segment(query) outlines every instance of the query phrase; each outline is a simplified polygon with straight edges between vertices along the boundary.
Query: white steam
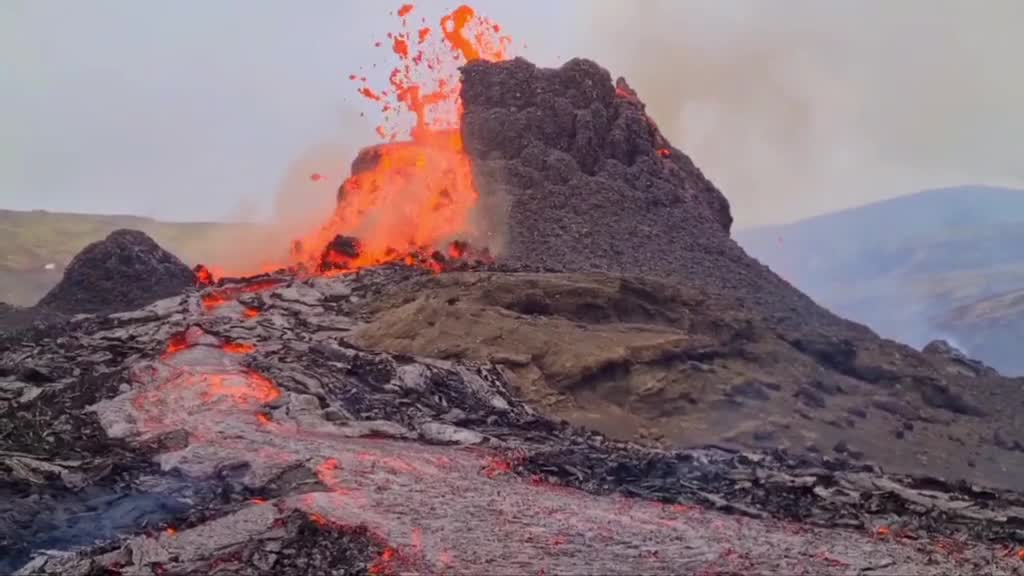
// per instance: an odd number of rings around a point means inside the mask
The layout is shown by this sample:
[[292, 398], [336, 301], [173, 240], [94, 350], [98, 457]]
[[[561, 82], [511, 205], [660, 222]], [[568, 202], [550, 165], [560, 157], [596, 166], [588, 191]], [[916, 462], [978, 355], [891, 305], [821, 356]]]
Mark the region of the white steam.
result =
[[964, 184], [1024, 185], [1024, 106], [1024, 76], [1017, 72], [1024, 49], [1024, 3], [1014, 0], [967, 2], [956, 0], [869, 0], [854, 2], [731, 0], [630, 1], [581, 3], [591, 22], [582, 53], [630, 80], [667, 136], [685, 150], [730, 199], [739, 226], [787, 221], [929, 187]]

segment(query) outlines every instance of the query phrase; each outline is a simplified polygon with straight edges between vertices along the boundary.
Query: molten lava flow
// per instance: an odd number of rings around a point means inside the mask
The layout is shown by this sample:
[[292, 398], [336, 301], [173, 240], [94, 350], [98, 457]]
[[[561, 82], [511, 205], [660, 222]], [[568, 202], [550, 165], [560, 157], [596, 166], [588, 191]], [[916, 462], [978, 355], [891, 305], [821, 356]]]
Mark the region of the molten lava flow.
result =
[[204, 310], [209, 311], [219, 307], [227, 302], [231, 301], [232, 297], [226, 293], [214, 291], [207, 294], [202, 297], [202, 303]]
[[400, 558], [397, 550], [393, 547], [386, 547], [378, 557], [368, 568], [368, 573], [375, 576], [383, 576], [395, 573], [395, 565]]
[[[389, 88], [378, 91], [367, 85], [365, 77], [349, 76], [363, 84], [356, 90], [368, 100], [379, 105], [385, 120], [376, 130], [385, 143], [361, 153], [351, 177], [342, 184], [335, 213], [320, 230], [295, 243], [293, 254], [307, 270], [327, 271], [332, 270], [349, 271], [393, 261], [439, 269], [440, 265], [420, 256], [429, 255], [471, 232], [470, 214], [478, 199], [469, 158], [464, 152], [461, 134], [461, 109], [458, 67], [471, 59], [506, 60], [511, 39], [500, 35], [500, 27], [463, 5], [440, 20], [441, 34], [432, 34], [430, 28], [409, 29], [408, 18], [415, 8], [404, 4], [398, 11], [403, 31], [388, 35], [392, 51], [400, 62], [389, 75]], [[335, 247], [335, 238], [359, 239], [356, 251], [351, 244]]]
[[196, 283], [197, 287], [203, 287], [212, 285], [215, 281], [213, 274], [206, 266], [199, 264], [193, 270], [196, 277]]
[[202, 394], [204, 401], [211, 401], [218, 397], [230, 398], [236, 405], [245, 406], [266, 404], [276, 399], [280, 394], [280, 390], [266, 378], [257, 373], [245, 373], [241, 379], [236, 375], [203, 374], [200, 379], [206, 388]]
[[[201, 299], [204, 310], [208, 312], [217, 308], [233, 300], [243, 293], [254, 293], [272, 289], [282, 284], [285, 280], [277, 279], [266, 279], [264, 280], [252, 281], [240, 286], [231, 286], [210, 291], [204, 294]], [[259, 313], [250, 314], [247, 310], [245, 313], [246, 317], [255, 317]]]
[[230, 342], [222, 345], [222, 349], [227, 352], [233, 354], [243, 355], [251, 353], [255, 350], [256, 346], [250, 343], [234, 342]]
[[186, 349], [190, 346], [185, 331], [172, 336], [162, 358], [167, 359], [181, 351]]

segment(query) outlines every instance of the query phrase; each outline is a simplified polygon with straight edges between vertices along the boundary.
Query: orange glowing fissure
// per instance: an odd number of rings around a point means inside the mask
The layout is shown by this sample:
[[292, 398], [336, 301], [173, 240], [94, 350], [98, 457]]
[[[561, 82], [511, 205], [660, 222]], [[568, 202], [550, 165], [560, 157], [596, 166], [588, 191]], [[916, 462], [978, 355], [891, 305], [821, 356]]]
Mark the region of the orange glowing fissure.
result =
[[255, 351], [256, 346], [250, 343], [234, 342], [230, 342], [222, 345], [222, 349], [228, 353], [242, 355], [248, 354]]
[[[375, 149], [375, 165], [351, 176], [342, 185], [335, 212], [320, 229], [296, 242], [293, 251], [294, 263], [311, 271], [322, 270], [324, 260], [335, 270], [350, 271], [391, 262], [432, 266], [409, 255], [429, 254], [471, 234], [470, 216], [478, 198], [469, 157], [464, 151], [461, 133], [460, 81], [458, 67], [473, 59], [496, 61], [507, 59], [511, 39], [500, 35], [500, 27], [464, 5], [440, 19], [440, 34], [433, 34], [430, 28], [410, 29], [408, 19], [415, 7], [409, 3], [397, 10], [403, 31], [387, 35], [398, 64], [390, 73], [387, 90], [373, 89], [363, 76], [352, 74], [349, 78], [360, 83], [357, 92], [380, 108], [384, 120], [376, 130], [384, 142]], [[327, 247], [337, 235], [359, 239], [358, 255], [333, 252]]]
[[185, 332], [181, 332], [172, 336], [165, 351], [163, 358], [169, 358], [181, 351], [187, 349], [190, 345], [186, 337]]
[[268, 404], [280, 396], [280, 391], [270, 380], [259, 374], [253, 372], [245, 373], [243, 382], [238, 382], [236, 378], [215, 374], [205, 374], [201, 377], [206, 387], [203, 397], [204, 401], [211, 401], [217, 398], [229, 398], [236, 404], [243, 407], [252, 404]]

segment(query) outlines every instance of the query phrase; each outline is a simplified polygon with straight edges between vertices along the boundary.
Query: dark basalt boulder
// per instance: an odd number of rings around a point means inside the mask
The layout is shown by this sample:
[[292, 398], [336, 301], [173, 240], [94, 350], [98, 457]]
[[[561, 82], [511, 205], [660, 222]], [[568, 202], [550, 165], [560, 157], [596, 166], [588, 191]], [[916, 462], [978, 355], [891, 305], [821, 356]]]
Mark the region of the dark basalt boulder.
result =
[[75, 257], [67, 268], [60, 283], [44, 296], [36, 307], [66, 314], [88, 313], [105, 314], [137, 309], [159, 300], [173, 296], [194, 285], [197, 281], [193, 271], [175, 256], [162, 248], [144, 232], [122, 229], [113, 232], [104, 240], [88, 245]]

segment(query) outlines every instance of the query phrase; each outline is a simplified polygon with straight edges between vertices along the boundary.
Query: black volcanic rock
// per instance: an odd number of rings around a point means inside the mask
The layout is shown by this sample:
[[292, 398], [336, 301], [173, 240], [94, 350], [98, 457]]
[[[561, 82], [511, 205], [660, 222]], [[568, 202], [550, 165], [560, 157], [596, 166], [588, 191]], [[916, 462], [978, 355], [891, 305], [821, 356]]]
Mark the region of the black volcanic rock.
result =
[[[902, 443], [890, 441], [895, 422], [873, 411], [858, 428], [788, 431], [777, 407], [791, 408], [792, 379], [757, 379], [761, 399], [742, 418], [761, 445], [786, 440], [840, 447], [841, 454], [799, 456], [784, 449], [756, 453], [729, 448], [649, 449], [548, 418], [524, 402], [511, 375], [543, 357], [543, 350], [574, 344], [573, 352], [540, 364], [549, 370], [584, 369], [583, 382], [562, 381], [563, 389], [615, 390], [617, 423], [626, 424], [639, 396], [630, 397], [620, 369], [605, 362], [581, 364], [587, 355], [629, 352], [633, 368], [662, 366], [664, 372], [635, 379], [636, 389], [665, 408], [685, 402], [689, 418], [700, 407], [673, 393], [669, 375], [682, 373], [688, 392], [702, 386], [701, 405], [711, 401], [713, 373], [732, 385], [727, 355], [741, 353], [719, 322], [727, 316], [660, 282], [603, 275], [482, 272], [445, 274], [396, 265], [368, 268], [359, 273], [312, 279], [281, 274], [235, 281], [226, 280], [205, 294], [191, 290], [139, 315], [90, 317], [0, 340], [0, 573], [81, 574], [271, 575], [441, 573], [673, 574], [688, 573], [842, 574], [878, 572], [1018, 574], [1019, 527], [1024, 525], [1024, 498], [1018, 493], [920, 475], [950, 467], [941, 458], [974, 459], [973, 475], [998, 469], [1011, 482], [1024, 458], [1012, 421], [977, 420], [986, 445], [959, 449], [949, 436], [963, 436], [962, 422], [919, 425]], [[425, 324], [401, 336], [437, 342], [448, 352], [495, 345], [489, 361], [448, 360], [365, 349], [352, 326], [391, 325], [398, 315]], [[798, 350], [763, 333], [757, 346], [784, 365], [801, 365]], [[916, 477], [880, 471], [869, 456], [894, 450]], [[213, 292], [260, 311], [254, 318], [238, 306], [209, 310], [202, 301]], [[729, 416], [719, 412], [680, 430], [692, 439]], [[689, 371], [687, 357], [715, 363], [711, 372]], [[515, 342], [535, 346], [536, 354], [516, 353]], [[390, 321], [367, 313], [377, 308], [392, 312]], [[496, 317], [487, 301], [509, 307]], [[943, 435], [915, 446], [929, 436], [934, 425]], [[251, 345], [243, 355], [231, 343]], [[937, 410], [921, 409], [935, 423]], [[685, 318], [684, 309], [706, 317]]]
[[195, 274], [175, 256], [162, 248], [144, 232], [122, 229], [112, 232], [106, 239], [86, 246], [70, 263], [61, 282], [43, 297], [37, 307], [67, 314], [86, 313], [105, 314], [136, 309], [161, 299], [173, 296], [195, 284]]
[[615, 85], [609, 73], [594, 62], [575, 58], [558, 69], [542, 69], [521, 58], [503, 62], [474, 61], [462, 68], [463, 138], [466, 149], [473, 159], [484, 217], [494, 217], [508, 231], [499, 259], [504, 262], [565, 271], [595, 271], [634, 274], [681, 281], [732, 297], [780, 321], [834, 326], [859, 334], [867, 330], [832, 315], [752, 258], [730, 238], [731, 216], [728, 201], [683, 152], [671, 146], [646, 114], [644, 105], [621, 78]]

